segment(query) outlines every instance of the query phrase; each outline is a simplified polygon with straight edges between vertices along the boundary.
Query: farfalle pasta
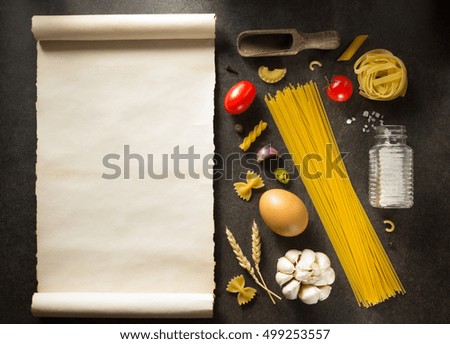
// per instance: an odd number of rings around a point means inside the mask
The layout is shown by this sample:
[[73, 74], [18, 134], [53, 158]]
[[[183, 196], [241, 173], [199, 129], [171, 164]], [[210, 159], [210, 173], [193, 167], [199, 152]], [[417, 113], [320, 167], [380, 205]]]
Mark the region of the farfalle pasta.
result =
[[242, 305], [247, 303], [253, 299], [256, 294], [256, 289], [249, 287], [245, 287], [245, 280], [243, 275], [238, 275], [240, 276], [235, 277], [229, 281], [229, 282], [226, 289], [227, 291], [233, 293], [237, 293], [237, 300], [239, 305]]
[[249, 201], [251, 197], [252, 191], [252, 189], [258, 189], [264, 187], [265, 185], [261, 177], [253, 171], [249, 170], [247, 173], [246, 178], [246, 182], [238, 182], [234, 183], [234, 188], [239, 197], [245, 200], [245, 201]]

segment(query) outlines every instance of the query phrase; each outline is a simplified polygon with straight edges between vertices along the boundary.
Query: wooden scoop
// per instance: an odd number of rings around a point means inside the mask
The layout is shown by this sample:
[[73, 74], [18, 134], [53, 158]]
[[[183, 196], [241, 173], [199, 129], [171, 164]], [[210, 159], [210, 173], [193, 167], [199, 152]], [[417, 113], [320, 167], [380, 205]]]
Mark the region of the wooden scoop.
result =
[[295, 29], [277, 29], [273, 30], [250, 30], [241, 32], [237, 38], [237, 49], [240, 55], [244, 57], [259, 57], [295, 55], [299, 52], [306, 49], [315, 49], [330, 50], [338, 48], [340, 44], [340, 39], [339, 34], [335, 31], [326, 31], [314, 33], [300, 33]]

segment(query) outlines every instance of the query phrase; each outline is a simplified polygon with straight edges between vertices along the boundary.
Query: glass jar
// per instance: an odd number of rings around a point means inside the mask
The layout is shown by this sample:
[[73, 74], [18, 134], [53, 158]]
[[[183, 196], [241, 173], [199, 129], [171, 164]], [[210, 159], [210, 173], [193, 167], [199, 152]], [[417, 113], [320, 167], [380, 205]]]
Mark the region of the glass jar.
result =
[[404, 126], [400, 125], [384, 125], [375, 128], [375, 138], [376, 142], [369, 152], [369, 197], [370, 203], [373, 207], [382, 208], [410, 208], [413, 204], [413, 152], [412, 148], [406, 145], [406, 130]]

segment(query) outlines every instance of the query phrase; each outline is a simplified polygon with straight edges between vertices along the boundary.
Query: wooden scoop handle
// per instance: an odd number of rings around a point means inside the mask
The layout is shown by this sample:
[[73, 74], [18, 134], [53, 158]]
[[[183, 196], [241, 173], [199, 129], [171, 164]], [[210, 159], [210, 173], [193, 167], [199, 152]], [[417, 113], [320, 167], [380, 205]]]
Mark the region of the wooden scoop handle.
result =
[[328, 31], [312, 33], [300, 33], [295, 29], [274, 29], [272, 30], [250, 30], [241, 32], [238, 36], [237, 41], [237, 48], [240, 55], [246, 57], [255, 57], [284, 56], [295, 55], [302, 50], [309, 49], [322, 49], [329, 50], [339, 48], [340, 38], [336, 31]]
[[338, 48], [340, 44], [340, 38], [339, 34], [335, 31], [322, 31], [324, 32], [308, 33], [300, 33], [303, 43], [299, 50], [311, 49], [315, 49], [330, 50]]

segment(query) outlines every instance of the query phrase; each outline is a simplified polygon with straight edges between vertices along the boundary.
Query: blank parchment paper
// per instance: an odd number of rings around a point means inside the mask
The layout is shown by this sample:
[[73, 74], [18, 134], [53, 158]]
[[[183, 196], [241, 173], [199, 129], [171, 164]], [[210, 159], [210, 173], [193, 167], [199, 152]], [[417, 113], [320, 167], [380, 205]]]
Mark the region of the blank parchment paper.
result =
[[213, 14], [135, 15], [34, 16], [32, 29], [37, 42], [37, 232], [37, 268], [38, 288], [33, 297], [32, 310], [36, 316], [137, 317], [211, 317], [213, 308], [214, 270], [212, 162], [215, 71], [214, 62], [214, 39], [215, 19]]

